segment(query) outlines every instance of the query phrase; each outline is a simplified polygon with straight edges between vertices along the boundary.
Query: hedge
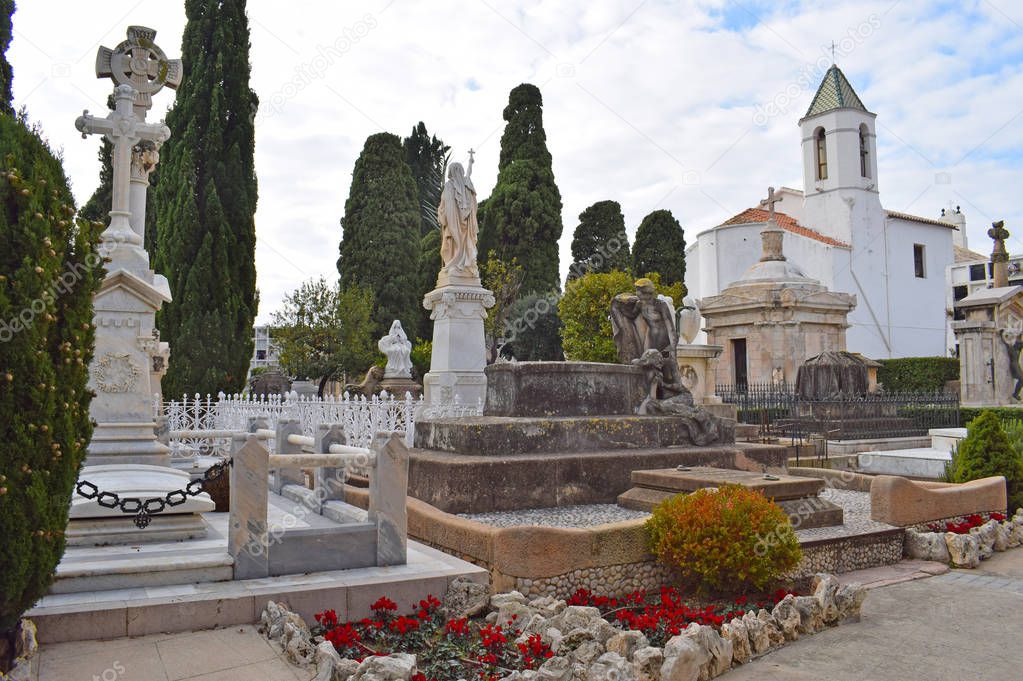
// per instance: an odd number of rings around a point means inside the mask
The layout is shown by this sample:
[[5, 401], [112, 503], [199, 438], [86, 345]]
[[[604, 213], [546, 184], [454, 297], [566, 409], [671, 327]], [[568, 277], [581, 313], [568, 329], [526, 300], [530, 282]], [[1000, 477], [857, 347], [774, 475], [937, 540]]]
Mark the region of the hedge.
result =
[[999, 419], [1003, 423], [1023, 420], [1023, 406], [1019, 407], [960, 407], [960, 422], [962, 427], [966, 427], [978, 416], [983, 412], [988, 411], [993, 412]]
[[877, 381], [889, 392], [928, 392], [943, 391], [947, 381], [959, 379], [959, 360], [955, 358], [939, 357], [908, 357], [893, 359], [883, 359], [878, 361], [882, 366], [878, 368]]

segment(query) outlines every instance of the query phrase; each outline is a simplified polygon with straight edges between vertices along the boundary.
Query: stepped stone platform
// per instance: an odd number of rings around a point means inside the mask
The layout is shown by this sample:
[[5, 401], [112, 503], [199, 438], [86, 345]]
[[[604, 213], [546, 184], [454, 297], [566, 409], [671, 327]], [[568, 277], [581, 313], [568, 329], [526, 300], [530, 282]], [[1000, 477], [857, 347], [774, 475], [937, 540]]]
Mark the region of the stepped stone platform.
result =
[[690, 493], [700, 489], [715, 488], [725, 483], [737, 484], [761, 492], [782, 508], [791, 518], [795, 527], [806, 529], [843, 525], [843, 508], [819, 496], [826, 486], [823, 479], [705, 467], [682, 467], [663, 469], [634, 471], [631, 476], [634, 487], [618, 496], [618, 505], [635, 510], [648, 511], [664, 500], [678, 494]]

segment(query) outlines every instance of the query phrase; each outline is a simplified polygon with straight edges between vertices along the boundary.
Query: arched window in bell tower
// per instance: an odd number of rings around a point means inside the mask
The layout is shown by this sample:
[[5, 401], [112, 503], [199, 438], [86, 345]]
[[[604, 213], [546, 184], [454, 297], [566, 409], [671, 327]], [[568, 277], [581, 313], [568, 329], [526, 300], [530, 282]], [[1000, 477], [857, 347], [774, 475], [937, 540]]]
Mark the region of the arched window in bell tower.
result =
[[826, 180], [828, 177], [827, 156], [825, 132], [823, 128], [819, 126], [814, 133], [816, 154], [816, 180]]
[[865, 124], [861, 124], [859, 131], [859, 149], [861, 176], [865, 178], [870, 178], [870, 172], [868, 131]]

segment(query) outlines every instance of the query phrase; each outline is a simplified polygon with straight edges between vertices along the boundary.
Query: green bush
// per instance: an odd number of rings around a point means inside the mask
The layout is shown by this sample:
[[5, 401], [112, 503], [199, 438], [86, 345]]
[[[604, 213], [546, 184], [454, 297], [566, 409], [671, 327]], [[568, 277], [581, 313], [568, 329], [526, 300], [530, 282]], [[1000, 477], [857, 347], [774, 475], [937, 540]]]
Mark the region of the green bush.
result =
[[1010, 511], [1023, 506], [1023, 457], [1019, 451], [1021, 431], [1018, 427], [1012, 429], [1017, 449], [1013, 446], [997, 415], [993, 411], [985, 410], [968, 426], [968, 434], [959, 445], [945, 474], [949, 482], [962, 483], [993, 476], [1004, 476], [1006, 480], [1008, 507]]
[[59, 159], [51, 152], [37, 130], [30, 129], [24, 117], [0, 114], [0, 355], [0, 539], [0, 638], [13, 629], [22, 613], [47, 592], [63, 551], [71, 495], [92, 431], [88, 410], [92, 395], [87, 386], [88, 367], [93, 351], [92, 298], [103, 275], [102, 260], [94, 248], [102, 224], [75, 221], [73, 197]]
[[429, 371], [432, 357], [432, 342], [428, 340], [419, 340], [413, 346], [410, 357], [417, 379], [421, 382], [424, 375]]
[[1013, 407], [990, 407], [986, 408], [974, 407], [960, 407], [960, 422], [964, 427], [967, 426], [983, 412], [990, 412], [994, 414], [1002, 421], [1003, 425], [1023, 419], [1023, 408]]
[[877, 380], [888, 392], [934, 392], [943, 390], [947, 381], [959, 379], [959, 360], [955, 358], [939, 357], [908, 357], [904, 358], [878, 360], [881, 365], [877, 372]]
[[742, 592], [765, 589], [799, 564], [803, 554], [786, 513], [759, 492], [735, 484], [723, 484], [716, 492], [704, 489], [688, 495], [676, 495], [659, 504], [646, 524], [650, 549], [662, 564], [679, 570], [683, 583], [705, 592]]

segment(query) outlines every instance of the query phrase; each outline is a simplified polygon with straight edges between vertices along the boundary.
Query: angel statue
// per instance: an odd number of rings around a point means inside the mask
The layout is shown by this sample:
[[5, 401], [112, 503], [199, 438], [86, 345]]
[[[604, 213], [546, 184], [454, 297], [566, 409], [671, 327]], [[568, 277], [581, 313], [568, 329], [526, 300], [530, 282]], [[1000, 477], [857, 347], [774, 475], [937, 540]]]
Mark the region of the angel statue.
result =
[[444, 185], [437, 210], [438, 222], [441, 228], [441, 254], [443, 265], [442, 272], [474, 278], [479, 278], [477, 263], [477, 242], [479, 230], [477, 215], [477, 203], [476, 192], [471, 180], [471, 175], [474, 159], [474, 151], [470, 149], [467, 172], [459, 162], [451, 163], [448, 168], [447, 179]]

